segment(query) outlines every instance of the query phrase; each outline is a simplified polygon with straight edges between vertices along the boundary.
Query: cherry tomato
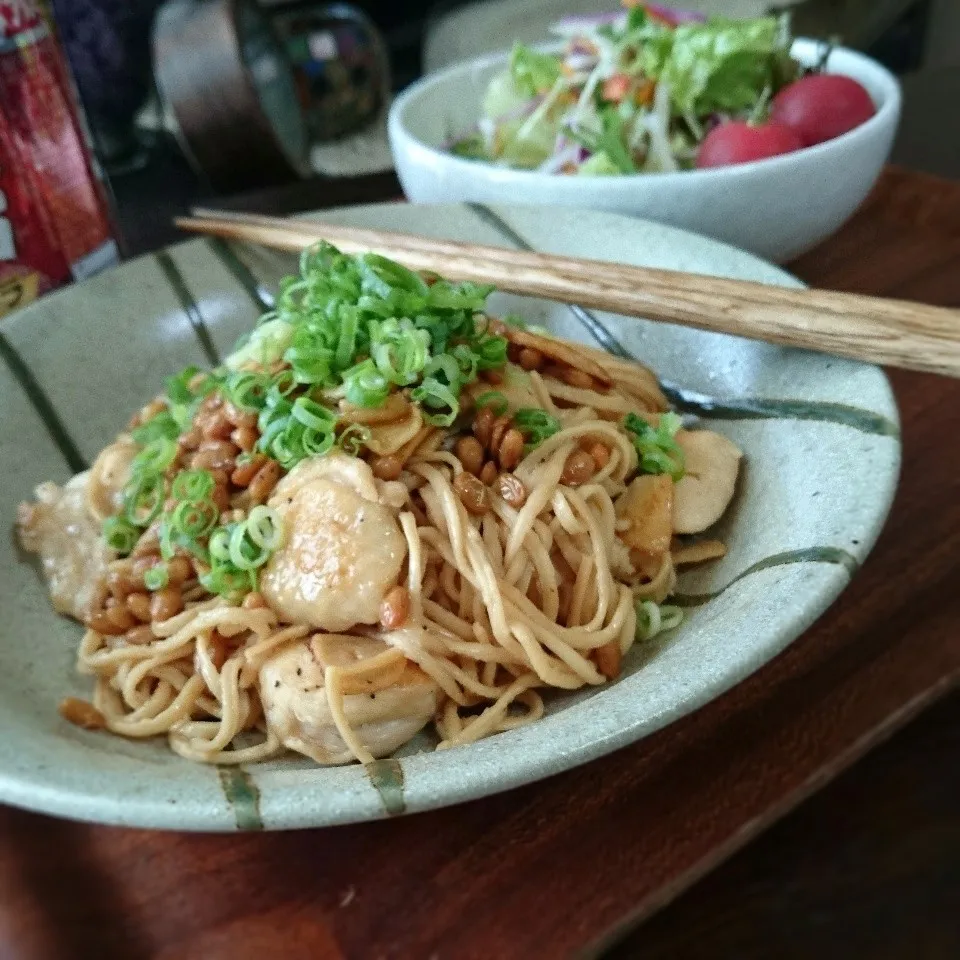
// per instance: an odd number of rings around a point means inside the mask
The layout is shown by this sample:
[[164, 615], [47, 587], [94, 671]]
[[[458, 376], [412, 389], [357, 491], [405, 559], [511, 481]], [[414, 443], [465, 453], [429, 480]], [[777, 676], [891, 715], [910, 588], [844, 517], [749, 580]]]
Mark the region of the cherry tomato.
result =
[[698, 168], [718, 167], [754, 161], [795, 151], [803, 147], [800, 138], [793, 130], [780, 124], [767, 123], [754, 126], [741, 121], [731, 121], [714, 128], [705, 138], [699, 149], [696, 164]]
[[832, 139], [857, 127], [873, 116], [876, 110], [870, 95], [860, 83], [850, 77], [834, 74], [817, 74], [804, 77], [783, 88], [772, 101], [770, 120], [791, 127], [800, 137], [805, 146], [810, 146]]

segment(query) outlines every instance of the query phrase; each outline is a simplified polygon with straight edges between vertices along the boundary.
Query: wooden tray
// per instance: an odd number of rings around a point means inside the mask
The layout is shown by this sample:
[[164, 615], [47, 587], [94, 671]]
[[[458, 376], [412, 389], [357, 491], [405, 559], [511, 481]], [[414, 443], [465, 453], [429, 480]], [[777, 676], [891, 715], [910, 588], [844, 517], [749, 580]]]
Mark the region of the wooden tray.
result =
[[[725, 696], [639, 744], [574, 771], [500, 796], [428, 814], [343, 828], [274, 835], [204, 836], [152, 833], [67, 823], [0, 807], [0, 955], [29, 959], [61, 957], [187, 958], [306, 957], [527, 958], [591, 954], [660, 907], [949, 689], [960, 679], [960, 448], [960, 381], [900, 373], [892, 377], [903, 416], [904, 456], [902, 483], [889, 522], [872, 556], [838, 603], [785, 653]], [[863, 211], [838, 236], [793, 266], [801, 277], [822, 286], [960, 304], [960, 185], [890, 170]]]

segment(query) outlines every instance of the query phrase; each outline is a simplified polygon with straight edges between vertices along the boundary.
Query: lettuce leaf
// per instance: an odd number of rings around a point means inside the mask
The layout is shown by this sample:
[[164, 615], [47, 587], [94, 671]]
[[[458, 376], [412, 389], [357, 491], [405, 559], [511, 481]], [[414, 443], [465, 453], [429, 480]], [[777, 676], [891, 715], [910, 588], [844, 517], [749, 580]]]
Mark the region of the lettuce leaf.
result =
[[[583, 127], [566, 129], [567, 136], [584, 146], [595, 155], [604, 154], [605, 160], [597, 163], [612, 164], [619, 173], [630, 174], [638, 171], [627, 145], [627, 138], [624, 126], [624, 121], [614, 106], [608, 106], [598, 110], [599, 131], [587, 129]], [[607, 171], [589, 170], [594, 173]]]
[[668, 84], [673, 106], [678, 113], [702, 116], [714, 112], [738, 112], [754, 106], [767, 86], [776, 89], [783, 83], [784, 64], [788, 58], [780, 18], [769, 16], [743, 20], [714, 18], [704, 23], [683, 24], [675, 29], [663, 28], [648, 21], [634, 36], [639, 46], [638, 63], [647, 75]]
[[521, 110], [525, 105], [530, 103], [531, 98], [518, 89], [509, 70], [504, 70], [491, 78], [483, 98], [481, 108], [484, 115], [492, 120], [496, 120]]
[[561, 72], [560, 58], [553, 54], [541, 53], [516, 42], [511, 55], [510, 64], [510, 71], [516, 90], [527, 97], [531, 97], [547, 93], [559, 77]]
[[535, 168], [544, 162], [552, 154], [555, 141], [560, 129], [558, 120], [545, 115], [537, 124], [529, 126], [524, 118], [499, 124], [494, 135], [494, 156], [516, 167], [527, 169]]

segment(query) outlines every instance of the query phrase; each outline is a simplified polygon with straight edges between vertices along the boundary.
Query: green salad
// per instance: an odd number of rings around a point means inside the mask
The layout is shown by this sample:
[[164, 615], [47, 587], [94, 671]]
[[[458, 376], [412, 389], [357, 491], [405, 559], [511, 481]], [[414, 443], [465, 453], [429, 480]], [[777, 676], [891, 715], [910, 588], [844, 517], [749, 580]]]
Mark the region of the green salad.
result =
[[712, 128], [731, 120], [754, 121], [763, 119], [774, 95], [801, 75], [801, 67], [790, 56], [791, 39], [788, 18], [771, 16], [739, 20], [682, 13], [647, 3], [610, 15], [568, 17], [551, 28], [565, 43], [556, 54], [516, 44], [506, 69], [491, 78], [483, 100], [481, 118], [474, 129], [452, 139], [448, 147], [455, 155], [516, 168], [563, 174], [626, 174], [689, 169], [695, 165], [698, 148]]

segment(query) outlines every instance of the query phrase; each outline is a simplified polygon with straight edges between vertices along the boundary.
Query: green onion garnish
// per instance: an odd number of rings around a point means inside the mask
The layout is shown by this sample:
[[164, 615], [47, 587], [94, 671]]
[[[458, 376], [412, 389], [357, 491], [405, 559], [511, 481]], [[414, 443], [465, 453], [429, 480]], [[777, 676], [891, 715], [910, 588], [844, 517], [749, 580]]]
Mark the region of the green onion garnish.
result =
[[473, 346], [478, 359], [478, 365], [480, 370], [496, 369], [501, 367], [507, 362], [507, 340], [502, 337], [490, 335], [482, 335]]
[[201, 469], [183, 470], [174, 478], [171, 487], [171, 494], [176, 500], [197, 503], [209, 499], [215, 488], [215, 481], [213, 476], [209, 471]]
[[124, 516], [129, 523], [138, 527], [148, 527], [161, 511], [165, 495], [165, 483], [162, 473], [142, 473], [135, 474], [124, 494]]
[[681, 418], [672, 411], [660, 416], [658, 426], [655, 428], [633, 412], [624, 417], [624, 427], [630, 434], [638, 454], [639, 465], [641, 472], [649, 474], [669, 474], [675, 482], [683, 477], [685, 469], [685, 457], [675, 437], [682, 424]]
[[135, 475], [147, 473], [162, 473], [175, 460], [177, 453], [177, 441], [168, 436], [158, 436], [146, 445], [133, 459], [131, 466], [131, 473]]
[[666, 631], [673, 630], [682, 622], [684, 614], [681, 608], [671, 605], [659, 605], [650, 600], [642, 600], [636, 606], [637, 619], [636, 632], [636, 639], [640, 642], [647, 641]]
[[376, 408], [382, 406], [390, 392], [391, 384], [378, 368], [373, 360], [369, 358], [346, 370], [343, 375], [343, 382], [347, 401], [357, 407]]
[[239, 371], [229, 374], [223, 386], [223, 391], [228, 401], [241, 410], [249, 412], [259, 412], [265, 404], [268, 390], [272, 384], [272, 380], [268, 374], [248, 371]]
[[505, 413], [508, 408], [508, 402], [507, 398], [502, 392], [496, 391], [488, 391], [478, 395], [475, 399], [475, 404], [478, 409], [485, 407], [490, 407], [495, 415], [499, 416]]
[[131, 431], [131, 437], [136, 443], [145, 446], [158, 439], [170, 439], [175, 441], [180, 432], [180, 428], [173, 416], [166, 410], [159, 413], [138, 427]]
[[197, 502], [183, 501], [177, 504], [169, 515], [169, 523], [175, 534], [188, 541], [197, 541], [211, 530], [216, 524], [219, 518], [219, 511], [213, 501], [208, 499]]
[[[190, 429], [204, 400], [215, 392], [234, 408], [257, 416], [256, 455], [266, 454], [288, 470], [306, 458], [324, 455], [335, 445], [355, 456], [372, 435], [368, 427], [348, 423], [337, 436], [337, 415], [327, 404], [342, 398], [356, 407], [380, 408], [395, 389], [409, 388], [427, 423], [449, 427], [459, 415], [461, 391], [483, 371], [506, 363], [507, 340], [491, 333], [484, 309], [491, 287], [424, 277], [377, 254], [348, 256], [322, 241], [301, 254], [299, 275], [282, 279], [273, 310], [264, 315], [249, 341], [246, 353], [229, 359], [225, 367], [206, 374], [191, 366], [167, 381], [166, 408], [130, 433], [141, 448], [134, 458], [121, 514], [104, 523], [104, 540], [120, 553], [130, 553], [144, 528], [156, 523], [161, 556], [166, 562], [183, 551], [198, 559], [204, 589], [232, 598], [256, 587], [257, 573], [280, 543], [280, 529], [276, 515], [266, 507], [255, 507], [244, 521], [225, 525], [214, 502], [215, 480], [210, 470], [176, 469], [179, 436]], [[493, 390], [480, 396], [478, 406], [490, 405], [499, 415], [509, 409], [505, 395]], [[146, 575], [150, 590], [162, 589], [170, 576], [163, 562]], [[539, 442], [555, 428], [541, 418], [529, 421], [529, 433]], [[249, 462], [251, 452], [238, 456], [237, 465]]]
[[360, 424], [355, 423], [351, 423], [340, 433], [336, 441], [337, 445], [348, 455], [357, 456], [360, 450], [366, 443], [370, 439], [371, 433], [369, 428]]
[[250, 512], [245, 523], [247, 532], [251, 540], [258, 546], [272, 552], [279, 546], [281, 534], [278, 517], [274, 509], [264, 506], [256, 506]]
[[299, 397], [292, 404], [289, 400], [277, 397], [260, 415], [259, 424], [261, 435], [257, 445], [260, 450], [276, 460], [286, 469], [290, 469], [303, 459], [327, 453], [334, 446], [336, 418], [331, 411], [306, 397]]
[[200, 575], [198, 579], [200, 583], [209, 593], [216, 594], [232, 599], [238, 599], [246, 593], [256, 589], [257, 585], [256, 570], [242, 571], [228, 565], [219, 565]]
[[199, 391], [192, 386], [193, 382], [202, 372], [197, 366], [189, 366], [176, 375], [166, 379], [167, 396], [172, 404], [190, 404]]
[[[452, 284], [439, 278], [429, 285], [421, 276], [379, 255], [346, 256], [329, 244], [320, 243], [302, 253], [299, 276], [283, 279], [269, 322], [281, 321], [294, 329], [283, 358], [291, 367], [284, 372], [291, 386], [278, 392], [283, 396], [299, 385], [339, 390], [353, 406], [380, 407], [394, 386], [426, 386], [421, 393], [431, 420], [448, 420], [463, 384], [474, 380], [478, 371], [504, 365], [506, 358], [506, 340], [489, 334], [479, 319], [491, 288], [468, 283]], [[273, 405], [249, 379], [228, 378], [227, 388], [235, 405], [260, 410]], [[450, 361], [457, 369], [449, 375], [439, 375], [429, 367], [436, 360]], [[281, 446], [289, 455], [294, 445], [282, 441]], [[252, 388], [254, 400], [245, 394]]]
[[151, 591], [156, 591], [164, 589], [169, 584], [169, 575], [166, 563], [157, 563], [146, 571], [143, 576], [145, 586]]
[[140, 536], [141, 531], [123, 516], [112, 516], [105, 519], [102, 526], [102, 533], [105, 541], [111, 549], [122, 555], [127, 555], [132, 551]]
[[514, 424], [524, 436], [528, 449], [536, 447], [555, 434], [562, 428], [559, 420], [542, 409], [536, 408], [520, 408], [513, 416]]
[[279, 519], [274, 510], [262, 505], [253, 509], [244, 521], [217, 528], [210, 537], [209, 546], [210, 571], [200, 576], [200, 582], [208, 591], [232, 598], [257, 587], [257, 570], [267, 562], [280, 543], [281, 533]]
[[390, 318], [382, 321], [372, 321], [369, 326], [371, 358], [382, 375], [391, 382], [398, 385], [408, 385], [414, 383], [430, 358], [430, 336], [427, 331], [416, 329], [409, 318], [402, 319]]
[[291, 414], [294, 420], [298, 421], [306, 427], [315, 431], [325, 432], [331, 429], [335, 422], [335, 417], [331, 411], [306, 397], [299, 397], [292, 405]]
[[448, 427], [453, 423], [459, 412], [459, 401], [449, 386], [434, 378], [425, 378], [423, 383], [411, 392], [411, 398], [423, 408], [423, 417], [425, 422], [435, 426]]

